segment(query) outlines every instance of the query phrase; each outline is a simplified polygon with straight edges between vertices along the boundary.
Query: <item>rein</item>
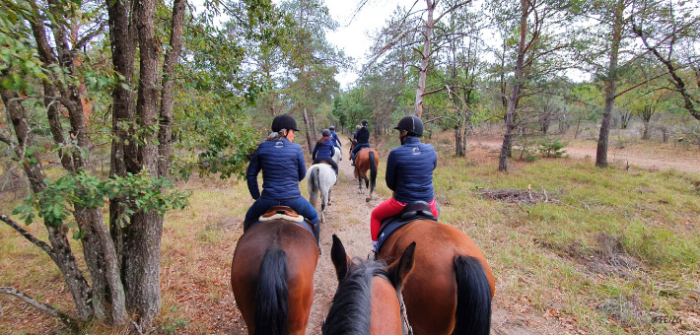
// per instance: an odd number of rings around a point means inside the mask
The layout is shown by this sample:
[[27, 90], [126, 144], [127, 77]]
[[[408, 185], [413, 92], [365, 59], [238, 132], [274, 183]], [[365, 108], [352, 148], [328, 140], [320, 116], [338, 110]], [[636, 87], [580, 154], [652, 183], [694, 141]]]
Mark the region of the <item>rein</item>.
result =
[[[406, 310], [402, 294], [397, 290], [396, 292], [400, 307], [400, 311], [402, 322], [402, 335], [413, 335], [413, 331], [408, 321]], [[382, 278], [390, 282], [391, 284], [391, 280], [383, 273], [379, 273], [374, 275], [374, 276]]]

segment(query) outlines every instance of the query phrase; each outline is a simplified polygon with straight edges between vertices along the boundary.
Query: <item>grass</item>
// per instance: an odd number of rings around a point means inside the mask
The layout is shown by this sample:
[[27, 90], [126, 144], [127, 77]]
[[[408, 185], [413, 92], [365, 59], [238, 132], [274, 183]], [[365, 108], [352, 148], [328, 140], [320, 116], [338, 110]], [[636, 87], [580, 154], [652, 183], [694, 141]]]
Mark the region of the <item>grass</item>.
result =
[[[576, 331], [596, 334], [653, 333], [661, 334], [699, 331], [700, 272], [700, 176], [672, 171], [652, 172], [594, 168], [592, 162], [569, 159], [541, 159], [533, 163], [510, 161], [512, 171], [506, 174], [496, 172], [497, 160], [493, 153], [476, 150], [468, 152], [466, 157], [456, 158], [448, 145], [442, 144], [434, 182], [437, 197], [442, 207], [441, 222], [453, 225], [468, 233], [486, 255], [497, 279], [496, 305], [513, 313], [551, 320]], [[217, 332], [238, 333], [243, 332], [228, 282], [233, 248], [242, 233], [241, 221], [251, 201], [244, 181], [201, 180], [194, 178], [177, 186], [192, 193], [190, 208], [168, 214], [165, 221], [162, 248], [161, 284], [163, 307], [155, 332], [197, 334]], [[71, 311], [73, 307], [60, 274], [49, 258], [3, 224], [0, 228], [0, 285], [11, 285], [61, 310]], [[62, 332], [60, 324], [7, 297], [0, 296], [0, 333], [33, 333]], [[477, 187], [527, 189], [529, 185], [536, 191], [546, 190], [549, 195], [562, 201], [561, 205], [545, 203], [529, 206], [486, 201], [475, 193]], [[381, 155], [376, 193], [384, 197], [392, 194], [383, 181], [388, 150], [398, 145], [397, 139], [388, 136], [375, 145]], [[653, 316], [676, 316], [683, 320], [681, 324], [651, 323]], [[109, 327], [95, 323], [87, 330], [92, 334], [111, 334]], [[46, 235], [40, 223], [27, 227], [34, 234], [45, 240]], [[72, 240], [74, 251], [84, 269], [80, 244]], [[0, 212], [9, 213], [16, 203], [2, 203]], [[305, 180], [301, 184], [302, 194], [307, 194]], [[367, 224], [350, 219], [348, 225]], [[342, 225], [333, 223], [332, 229], [343, 229]]]

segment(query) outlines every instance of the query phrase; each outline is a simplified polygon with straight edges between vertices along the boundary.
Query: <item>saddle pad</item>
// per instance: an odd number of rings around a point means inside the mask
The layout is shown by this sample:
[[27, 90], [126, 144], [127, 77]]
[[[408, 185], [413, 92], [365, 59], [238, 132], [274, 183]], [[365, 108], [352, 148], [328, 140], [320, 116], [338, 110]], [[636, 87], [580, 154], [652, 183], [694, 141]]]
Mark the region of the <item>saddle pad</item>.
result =
[[392, 233], [409, 223], [419, 220], [428, 220], [437, 222], [437, 220], [432, 213], [430, 206], [425, 202], [420, 201], [420, 202], [409, 203], [404, 208], [401, 214], [389, 218], [383, 221], [378, 235], [377, 248], [377, 255], [385, 241], [390, 237]]
[[299, 225], [308, 231], [313, 236], [317, 243], [319, 242], [314, 231], [313, 227], [311, 223], [305, 220], [303, 216], [299, 215], [293, 210], [291, 208], [284, 206], [275, 206], [270, 209], [256, 221], [244, 226], [244, 233], [251, 228], [252, 228], [265, 222], [276, 220], [283, 220], [295, 223]]
[[285, 206], [274, 206], [259, 218], [259, 221], [264, 222], [281, 219], [293, 222], [300, 223], [304, 221], [304, 217], [298, 214], [290, 208]]

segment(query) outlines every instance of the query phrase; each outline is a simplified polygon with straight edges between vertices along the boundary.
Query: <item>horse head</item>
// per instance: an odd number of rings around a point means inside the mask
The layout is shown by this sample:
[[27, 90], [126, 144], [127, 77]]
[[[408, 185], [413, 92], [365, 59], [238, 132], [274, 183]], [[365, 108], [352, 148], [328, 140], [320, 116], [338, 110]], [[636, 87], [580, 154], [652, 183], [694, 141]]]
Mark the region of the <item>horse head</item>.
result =
[[333, 243], [331, 251], [331, 258], [334, 265], [339, 283], [331, 308], [322, 329], [323, 334], [407, 334], [411, 332], [405, 312], [401, 291], [408, 276], [413, 269], [414, 262], [415, 242], [408, 246], [400, 258], [388, 266], [383, 261], [363, 260], [359, 258], [351, 258], [346, 254], [344, 246], [337, 236], [333, 234]]

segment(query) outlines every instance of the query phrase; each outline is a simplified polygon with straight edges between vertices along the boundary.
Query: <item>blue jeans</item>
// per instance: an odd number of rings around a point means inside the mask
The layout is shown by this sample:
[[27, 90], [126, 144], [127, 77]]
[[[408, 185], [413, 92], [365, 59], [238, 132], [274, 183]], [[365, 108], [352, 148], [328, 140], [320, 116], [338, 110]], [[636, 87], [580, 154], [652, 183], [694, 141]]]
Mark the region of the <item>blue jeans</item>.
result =
[[291, 201], [284, 201], [265, 199], [261, 197], [255, 201], [246, 214], [245, 221], [246, 225], [256, 221], [269, 209], [274, 206], [287, 206], [291, 208], [300, 215], [311, 222], [314, 226], [318, 226], [319, 219], [318, 214], [314, 207], [303, 197], [300, 197]]
[[365, 148], [370, 148], [370, 147], [369, 143], [364, 143], [362, 144], [357, 144], [353, 150], [352, 151], [352, 158], [350, 158], [354, 161], [356, 154], [361, 150]]

